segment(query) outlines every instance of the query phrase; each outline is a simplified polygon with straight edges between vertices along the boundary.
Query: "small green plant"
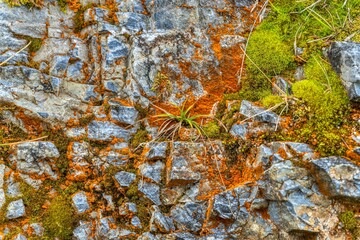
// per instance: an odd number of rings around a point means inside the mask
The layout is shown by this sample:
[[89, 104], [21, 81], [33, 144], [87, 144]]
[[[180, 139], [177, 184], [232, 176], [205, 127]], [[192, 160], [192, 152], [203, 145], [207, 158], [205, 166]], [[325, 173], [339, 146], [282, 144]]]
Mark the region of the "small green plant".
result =
[[156, 115], [154, 117], [161, 119], [165, 119], [165, 120], [160, 127], [158, 137], [161, 138], [163, 137], [168, 138], [171, 136], [173, 140], [177, 132], [178, 134], [182, 127], [188, 127], [196, 129], [199, 135], [204, 135], [204, 131], [200, 125], [195, 121], [202, 117], [206, 117], [208, 115], [191, 115], [190, 111], [194, 106], [194, 104], [185, 109], [186, 102], [180, 107], [173, 103], [171, 104], [176, 107], [178, 111], [178, 114], [173, 114], [159, 107], [154, 106], [165, 113]]
[[148, 141], [149, 139], [149, 134], [145, 128], [145, 127], [142, 126], [135, 134], [130, 141], [130, 145], [132, 148], [136, 148], [140, 146], [143, 143]]
[[220, 131], [221, 129], [218, 122], [216, 121], [210, 121], [202, 127], [203, 130], [205, 135], [210, 138], [215, 138], [219, 137]]

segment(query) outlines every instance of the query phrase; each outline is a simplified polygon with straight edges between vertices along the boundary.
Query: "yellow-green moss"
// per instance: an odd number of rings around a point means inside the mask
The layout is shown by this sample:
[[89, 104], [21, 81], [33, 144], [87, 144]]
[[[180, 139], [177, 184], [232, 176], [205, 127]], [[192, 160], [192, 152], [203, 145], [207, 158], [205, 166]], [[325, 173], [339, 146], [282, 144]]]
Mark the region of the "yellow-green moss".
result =
[[34, 189], [34, 188], [23, 181], [20, 181], [20, 190], [22, 194], [22, 198], [24, 202], [25, 207], [27, 214], [27, 216], [31, 217], [33, 219], [37, 219], [41, 220], [41, 213], [43, 209], [42, 207], [44, 204], [47, 197], [47, 194], [43, 187], [38, 190]]
[[73, 217], [75, 213], [71, 204], [70, 200], [63, 196], [60, 195], [55, 197], [55, 198], [51, 200], [49, 208], [45, 212], [43, 218], [43, 224], [45, 231], [46, 235], [53, 239], [57, 237], [57, 238], [62, 239], [71, 239], [73, 229], [76, 223], [76, 217]]
[[148, 141], [149, 140], [148, 133], [144, 128], [140, 128], [132, 138], [130, 141], [130, 146], [134, 148], [137, 148], [140, 144]]
[[11, 7], [18, 7], [24, 5], [30, 8], [33, 7], [41, 8], [43, 5], [43, 0], [4, 0], [4, 2], [8, 4]]
[[262, 104], [267, 108], [269, 108], [277, 105], [285, 101], [279, 96], [275, 95], [270, 95], [266, 97], [261, 100]]
[[349, 230], [353, 230], [358, 226], [358, 222], [355, 216], [354, 212], [350, 211], [348, 211], [341, 213], [338, 217], [339, 219], [342, 223], [344, 227], [344, 229]]
[[206, 125], [202, 126], [203, 131], [205, 136], [211, 138], [215, 138], [219, 137], [220, 131], [220, 127], [218, 122], [216, 121], [210, 121], [212, 122], [208, 122]]
[[95, 114], [91, 113], [92, 114], [87, 114], [80, 118], [79, 120], [79, 124], [80, 126], [84, 126], [88, 125], [91, 121], [95, 119]]

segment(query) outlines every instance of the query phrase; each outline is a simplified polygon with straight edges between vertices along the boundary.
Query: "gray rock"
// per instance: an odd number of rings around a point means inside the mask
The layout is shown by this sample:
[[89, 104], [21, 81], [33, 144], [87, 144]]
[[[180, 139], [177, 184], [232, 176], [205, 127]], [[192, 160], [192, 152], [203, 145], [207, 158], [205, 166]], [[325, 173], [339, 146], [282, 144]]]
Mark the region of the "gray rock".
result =
[[120, 127], [110, 122], [108, 122], [92, 121], [88, 126], [88, 138], [94, 140], [110, 141], [113, 138], [119, 138], [123, 139], [127, 142], [129, 140], [132, 133], [130, 131]]
[[138, 185], [138, 190], [142, 193], [155, 204], [157, 205], [161, 205], [160, 196], [160, 188], [159, 186], [155, 184], [142, 181], [140, 181]]
[[257, 121], [262, 122], [270, 123], [273, 124], [277, 124], [280, 120], [278, 115], [274, 113], [263, 108], [259, 107], [248, 101], [244, 100], [241, 102], [240, 113], [247, 117], [248, 118], [252, 118]]
[[314, 167], [314, 171], [318, 184], [323, 187], [324, 190], [329, 193], [331, 197], [343, 199], [351, 201], [360, 201], [360, 168], [356, 165], [350, 162], [343, 158], [339, 157], [325, 157], [327, 158], [322, 158], [311, 161], [311, 162]]
[[131, 219], [131, 225], [137, 228], [142, 228], [141, 219], [140, 221], [139, 217], [135, 216]]
[[12, 239], [14, 240], [27, 240], [27, 238], [23, 235], [19, 233], [19, 234], [15, 236], [16, 237]]
[[266, 199], [262, 199], [258, 198], [259, 199], [256, 199], [251, 203], [251, 207], [250, 208], [252, 211], [262, 209], [266, 209], [268, 206], [268, 201]]
[[110, 116], [113, 120], [119, 121], [118, 122], [126, 124], [133, 125], [135, 124], [138, 117], [138, 112], [134, 107], [124, 106], [120, 104], [115, 104], [111, 107]]
[[197, 172], [194, 172], [191, 168], [190, 161], [189, 163], [188, 159], [182, 156], [172, 156], [170, 160], [170, 169], [167, 169], [167, 181], [168, 185], [174, 186], [177, 185], [187, 185], [187, 184], [195, 182], [201, 179], [201, 174]]
[[156, 205], [155, 205], [151, 208], [153, 208], [152, 215], [150, 222], [150, 230], [154, 232], [156, 232], [158, 231], [162, 233], [168, 233], [174, 231], [175, 231], [175, 227], [173, 221], [170, 217], [164, 215]]
[[6, 202], [6, 199], [4, 190], [1, 188], [0, 189], [0, 209], [3, 207]]
[[331, 64], [334, 69], [340, 76], [346, 89], [347, 89], [349, 98], [354, 101], [359, 102], [360, 100], [360, 43], [350, 42], [334, 42], [331, 46], [328, 52], [328, 56]]
[[85, 192], [77, 192], [72, 198], [73, 203], [78, 213], [83, 213], [89, 210], [90, 208]]
[[44, 229], [41, 224], [37, 223], [32, 223], [31, 222], [30, 227], [32, 230], [32, 235], [39, 236], [39, 237], [43, 236], [44, 230]]
[[177, 205], [173, 208], [171, 210], [170, 215], [171, 217], [174, 221], [177, 229], [181, 230], [186, 231], [198, 232], [202, 227], [205, 217], [207, 206], [203, 204], [199, 203], [186, 203], [183, 205]]
[[119, 214], [122, 216], [126, 216], [124, 215], [132, 214], [130, 215], [137, 213], [137, 208], [135, 203], [128, 202], [126, 203], [125, 203], [121, 206], [119, 208]]
[[215, 195], [214, 200], [213, 207], [212, 211], [215, 216], [218, 216], [223, 219], [233, 219], [245, 224], [249, 217], [249, 213], [246, 208], [245, 205], [246, 202], [251, 202], [257, 193], [257, 188], [250, 189], [252, 188], [246, 186], [242, 187], [239, 187], [232, 190], [226, 191], [219, 194]]
[[151, 143], [147, 143], [145, 147], [145, 158], [148, 160], [166, 159], [166, 152], [168, 147], [168, 143], [166, 142], [149, 142]]
[[136, 174], [123, 171], [116, 173], [114, 177], [120, 185], [120, 186], [124, 187], [128, 187], [134, 182], [136, 178]]
[[21, 199], [14, 201], [10, 202], [8, 206], [7, 205], [7, 209], [6, 218], [9, 219], [13, 219], [21, 217], [25, 215], [25, 207], [22, 199]]
[[5, 168], [5, 164], [0, 164], [0, 188], [2, 188], [4, 184], [4, 180]]
[[92, 224], [89, 222], [80, 221], [78, 227], [74, 229], [73, 234], [75, 238], [75, 239], [80, 240], [86, 240], [93, 239], [90, 236], [90, 235], [92, 232]]
[[145, 163], [139, 166], [140, 172], [143, 176], [148, 178], [156, 182], [156, 183], [160, 183], [161, 179], [161, 175], [164, 168], [165, 168], [165, 164], [160, 161], [157, 161], [157, 162], [150, 164], [152, 163]]
[[45, 142], [39, 141], [37, 142], [28, 142], [22, 143], [17, 145], [17, 159], [20, 160], [24, 160], [28, 162], [33, 161], [35, 161], [47, 158], [58, 158], [60, 155], [58, 150], [55, 145], [51, 142]]
[[68, 61], [69, 63], [70, 57], [68, 56], [55, 56], [53, 60], [50, 65], [50, 74], [57, 77], [63, 77], [68, 66]]

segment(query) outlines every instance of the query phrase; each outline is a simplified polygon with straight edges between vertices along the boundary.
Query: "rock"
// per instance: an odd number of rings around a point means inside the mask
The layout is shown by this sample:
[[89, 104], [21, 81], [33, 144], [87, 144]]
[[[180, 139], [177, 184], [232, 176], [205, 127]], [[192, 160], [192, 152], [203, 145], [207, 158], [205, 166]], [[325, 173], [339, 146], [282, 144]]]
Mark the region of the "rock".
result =
[[41, 224], [37, 223], [31, 223], [30, 226], [29, 226], [32, 231], [32, 235], [39, 236], [39, 237], [43, 236], [44, 230], [44, 229]]
[[142, 228], [141, 219], [140, 221], [139, 217], [135, 216], [131, 219], [131, 225], [137, 228]]
[[21, 199], [14, 201], [10, 202], [8, 206], [7, 205], [7, 209], [6, 218], [9, 219], [15, 219], [21, 217], [25, 215], [25, 207], [22, 199]]
[[27, 238], [23, 235], [19, 233], [19, 234], [15, 236], [16, 237], [12, 239], [14, 240], [27, 240]]
[[73, 203], [78, 213], [83, 213], [89, 210], [90, 208], [85, 192], [77, 192], [72, 198]]
[[136, 179], [136, 175], [134, 173], [124, 172], [126, 171], [122, 171], [115, 174], [115, 178], [120, 185], [120, 186], [125, 187], [129, 187], [135, 180]]
[[269, 124], [259, 124], [261, 125], [250, 123], [243, 123], [241, 124], [235, 124], [231, 127], [230, 132], [230, 133], [233, 137], [245, 140], [249, 139], [252, 136], [259, 136], [267, 132], [274, 131], [274, 129], [273, 127], [268, 125]]
[[206, 209], [207, 209], [205, 205], [200, 203], [186, 203], [183, 205], [177, 205], [173, 208], [171, 209], [170, 214], [171, 217], [174, 221], [177, 229], [181, 230], [186, 231], [198, 232], [202, 227], [203, 223], [205, 219]]
[[331, 201], [319, 192], [318, 187], [313, 179], [307, 169], [298, 166], [294, 166], [290, 160], [271, 164], [273, 165], [267, 170], [266, 170], [262, 179], [258, 184], [264, 195], [264, 199], [269, 201], [268, 212], [271, 219], [277, 227], [288, 233], [299, 231], [310, 234], [317, 233], [328, 234], [336, 225], [337, 214], [331, 206]]
[[134, 125], [138, 117], [138, 112], [134, 107], [124, 106], [120, 104], [115, 104], [111, 106], [110, 116], [112, 119], [124, 124]]
[[254, 199], [252, 203], [251, 204], [250, 210], [252, 211], [262, 209], [266, 209], [268, 206], [268, 201], [266, 199], [262, 199], [258, 198], [259, 199]]
[[132, 133], [130, 131], [120, 127], [110, 122], [109, 122], [92, 121], [88, 126], [88, 138], [94, 140], [108, 141], [112, 139], [113, 138], [119, 138], [123, 139], [127, 142], [129, 140]]
[[243, 115], [248, 118], [252, 118], [256, 121], [269, 123], [273, 124], [277, 124], [280, 120], [279, 116], [276, 114], [263, 108], [259, 107], [248, 101], [244, 100], [241, 102], [240, 113]]
[[174, 186], [176, 187], [166, 188], [162, 188], [161, 191], [161, 198], [162, 202], [166, 205], [173, 205], [177, 203], [178, 199], [182, 196], [184, 192], [184, 188], [181, 186]]
[[0, 189], [0, 209], [3, 207], [6, 202], [6, 200], [5, 193], [3, 189]]
[[135, 203], [134, 203], [129, 202], [125, 203], [121, 206], [119, 208], [119, 214], [122, 216], [128, 215], [132, 215], [136, 213], [137, 213], [137, 208]]
[[152, 164], [148, 163], [145, 163], [139, 166], [140, 172], [143, 176], [148, 178], [156, 182], [156, 183], [160, 183], [161, 179], [161, 175], [164, 168], [165, 168], [165, 164], [164, 164], [160, 161], [158, 161]]
[[348, 93], [349, 99], [356, 102], [360, 102], [360, 43], [350, 42], [333, 42], [328, 52], [328, 56], [331, 64], [334, 70], [339, 74]]
[[249, 213], [246, 208], [245, 205], [246, 202], [250, 203], [255, 197], [257, 193], [257, 188], [250, 189], [252, 188], [245, 186], [243, 187], [239, 187], [232, 190], [226, 191], [219, 194], [215, 195], [213, 205], [212, 213], [216, 216], [218, 216], [223, 219], [232, 219], [245, 224], [249, 217]]
[[145, 158], [148, 160], [166, 159], [166, 152], [168, 147], [168, 143], [166, 142], [159, 142], [161, 143], [153, 142], [149, 142], [151, 143], [147, 143], [145, 147]]
[[70, 57], [68, 56], [55, 56], [52, 61], [50, 67], [50, 73], [52, 76], [59, 77], [63, 77], [68, 66], [68, 61], [69, 63]]
[[160, 196], [160, 188], [159, 186], [155, 184], [142, 181], [140, 181], [138, 185], [138, 190], [142, 193], [155, 204], [157, 205], [161, 205]]
[[4, 180], [5, 168], [5, 164], [0, 164], [0, 188], [2, 188], [4, 184]]
[[51, 142], [43, 142], [40, 141], [36, 142], [28, 142], [22, 143], [17, 145], [17, 159], [20, 160], [24, 160], [28, 162], [40, 160], [48, 158], [57, 158], [60, 156], [58, 150], [55, 145]]
[[80, 221], [78, 227], [74, 229], [73, 234], [75, 238], [75, 239], [80, 240], [86, 240], [93, 239], [90, 236], [92, 232], [92, 224], [89, 222]]
[[150, 222], [150, 230], [154, 232], [160, 231], [162, 233], [168, 233], [174, 231], [175, 231], [175, 227], [173, 221], [170, 217], [163, 215], [159, 208], [155, 205], [151, 208], [153, 208], [152, 215]]
[[350, 162], [343, 158], [339, 157], [327, 157], [310, 161], [314, 168], [314, 172], [316, 179], [318, 183], [322, 188], [325, 191], [332, 197], [346, 200], [360, 202], [360, 168], [356, 165]]
[[195, 172], [191, 169], [190, 164], [187, 158], [180, 156], [172, 156], [171, 160], [171, 164], [167, 171], [168, 172], [167, 177], [168, 186], [169, 185], [173, 186], [178, 185], [186, 185], [190, 183], [192, 183], [201, 179], [201, 174], [197, 172]]

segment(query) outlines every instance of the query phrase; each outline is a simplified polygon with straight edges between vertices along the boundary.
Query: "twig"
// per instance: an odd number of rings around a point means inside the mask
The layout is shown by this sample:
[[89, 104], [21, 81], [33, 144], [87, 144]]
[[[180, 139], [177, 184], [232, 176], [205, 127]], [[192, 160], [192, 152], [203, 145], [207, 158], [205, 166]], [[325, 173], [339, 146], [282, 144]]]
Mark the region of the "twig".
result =
[[31, 40], [27, 45], [18, 51], [14, 54], [11, 55], [11, 56], [1, 63], [0, 62], [0, 66], [3, 66], [4, 65], [14, 57], [15, 57], [15, 55], [21, 52], [28, 47], [31, 43]]

